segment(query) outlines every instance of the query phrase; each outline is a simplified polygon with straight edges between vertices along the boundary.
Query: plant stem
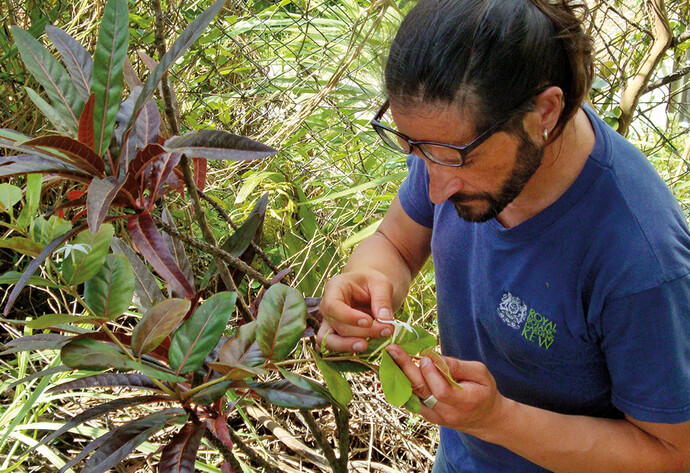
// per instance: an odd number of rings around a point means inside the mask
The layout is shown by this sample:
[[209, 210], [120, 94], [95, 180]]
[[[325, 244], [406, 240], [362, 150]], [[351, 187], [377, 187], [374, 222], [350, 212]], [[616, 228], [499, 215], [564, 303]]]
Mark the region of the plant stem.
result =
[[281, 473], [280, 469], [272, 465], [243, 442], [230, 426], [228, 426], [228, 430], [229, 436], [234, 445], [235, 445], [251, 460], [261, 466], [264, 472], [271, 473]]
[[204, 433], [204, 438], [215, 448], [220, 452], [226, 462], [237, 472], [243, 471], [239, 462], [235, 456], [230, 449], [229, 449], [207, 429]]
[[[313, 415], [308, 409], [299, 409], [309, 429], [314, 437], [316, 444], [320, 447], [334, 472], [340, 472], [340, 461], [336, 458], [335, 453], [322, 430], [319, 428]], [[345, 469], [341, 471], [345, 473]]]
[[202, 390], [225, 381], [231, 380], [231, 378], [226, 375], [215, 379], [202, 384], [183, 393], [182, 393], [181, 397], [183, 400], [191, 397], [196, 394]]
[[340, 458], [340, 465], [341, 471], [346, 472], [347, 468], [349, 447], [349, 414], [346, 410], [342, 410], [334, 406], [333, 406], [338, 432], [338, 443]]
[[[200, 228], [205, 241], [212, 246], [216, 246], [216, 241], [205, 217], [205, 214], [201, 206], [197, 188], [194, 182], [188, 158], [185, 154], [182, 154], [179, 165], [183, 173], [186, 188], [191, 198], [195, 217]], [[165, 112], [170, 128], [172, 135], [180, 135], [180, 127], [175, 115], [172, 103], [172, 95], [167, 72], [162, 76], [161, 85]], [[154, 0], [155, 22], [156, 26], [155, 31], [155, 43], [160, 59], [164, 56], [166, 49], [164, 35], [163, 14], [160, 0]], [[227, 287], [232, 287], [231, 282], [232, 279], [228, 269], [217, 255], [213, 255], [216, 257], [216, 264], [222, 279]]]

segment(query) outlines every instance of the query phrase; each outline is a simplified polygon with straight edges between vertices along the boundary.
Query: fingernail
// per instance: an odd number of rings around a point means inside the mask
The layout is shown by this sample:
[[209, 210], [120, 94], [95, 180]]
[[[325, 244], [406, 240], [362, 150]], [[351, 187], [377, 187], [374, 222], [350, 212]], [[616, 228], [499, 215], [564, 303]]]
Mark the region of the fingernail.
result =
[[389, 337], [392, 333], [391, 329], [387, 328], [386, 328], [381, 331], [381, 337]]
[[358, 352], [360, 351], [364, 351], [366, 348], [366, 343], [362, 342], [355, 342], [352, 347], [354, 351]]
[[383, 308], [378, 311], [378, 318], [383, 319], [392, 319], [392, 315], [391, 311], [387, 308]]
[[363, 327], [369, 327], [370, 325], [370, 323], [368, 319], [362, 318], [357, 321], [358, 326]]

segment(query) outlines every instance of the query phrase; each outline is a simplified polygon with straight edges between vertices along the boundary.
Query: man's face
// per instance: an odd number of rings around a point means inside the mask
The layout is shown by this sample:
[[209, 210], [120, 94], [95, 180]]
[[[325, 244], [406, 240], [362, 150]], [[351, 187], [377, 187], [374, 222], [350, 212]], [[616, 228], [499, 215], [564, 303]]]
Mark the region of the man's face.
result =
[[[459, 216], [467, 221], [482, 222], [495, 218], [519, 195], [541, 164], [544, 151], [543, 147], [534, 143], [526, 133], [511, 134], [498, 132], [467, 156], [464, 166], [454, 168], [439, 165], [424, 158], [421, 152], [412, 151], [424, 159], [428, 169], [430, 178], [429, 188], [431, 201], [437, 205], [449, 199], [454, 205]], [[460, 145], [470, 142], [477, 134], [470, 122], [462, 116], [458, 108], [443, 104], [436, 106], [397, 107], [391, 103], [391, 109], [397, 130], [413, 139], [434, 141]]]

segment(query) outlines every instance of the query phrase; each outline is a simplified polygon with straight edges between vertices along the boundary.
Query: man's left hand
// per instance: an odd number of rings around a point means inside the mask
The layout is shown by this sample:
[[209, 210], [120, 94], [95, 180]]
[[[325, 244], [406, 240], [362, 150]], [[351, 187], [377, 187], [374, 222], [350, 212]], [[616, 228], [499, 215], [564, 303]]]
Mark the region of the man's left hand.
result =
[[450, 376], [458, 382], [461, 388], [452, 385], [447, 381], [431, 359], [424, 357], [419, 361], [419, 365], [397, 345], [390, 345], [386, 349], [411, 382], [413, 391], [422, 401], [428, 399], [433, 395], [437, 401], [431, 408], [422, 403], [420, 414], [430, 422], [475, 435], [487, 430], [495, 428], [500, 424], [503, 413], [509, 403], [498, 391], [493, 377], [484, 364], [473, 361], [465, 361], [450, 357], [443, 357], [450, 370]]

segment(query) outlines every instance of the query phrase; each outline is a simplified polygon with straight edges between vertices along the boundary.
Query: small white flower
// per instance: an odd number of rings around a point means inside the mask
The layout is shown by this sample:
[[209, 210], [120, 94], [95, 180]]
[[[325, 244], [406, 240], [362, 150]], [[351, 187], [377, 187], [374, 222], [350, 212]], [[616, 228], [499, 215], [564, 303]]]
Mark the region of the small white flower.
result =
[[72, 261], [74, 262], [74, 257], [76, 250], [85, 254], [89, 253], [92, 249], [90, 245], [86, 244], [68, 244], [70, 243], [64, 245], [64, 247], [56, 251], [64, 253], [64, 258], [67, 259], [71, 253], [72, 257]]

